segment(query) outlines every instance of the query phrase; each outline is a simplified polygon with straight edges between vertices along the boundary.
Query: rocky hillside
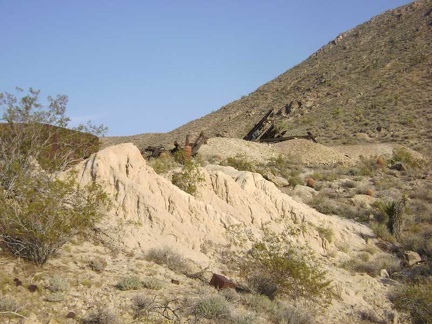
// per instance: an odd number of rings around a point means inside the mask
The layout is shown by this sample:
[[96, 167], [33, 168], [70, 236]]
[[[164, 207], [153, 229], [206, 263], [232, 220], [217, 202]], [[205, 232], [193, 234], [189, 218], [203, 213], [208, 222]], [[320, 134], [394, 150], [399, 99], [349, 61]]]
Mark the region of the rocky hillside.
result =
[[[260, 87], [256, 91], [233, 102], [212, 113], [165, 134], [145, 134], [128, 137], [105, 138], [105, 145], [130, 141], [141, 147], [158, 144], [171, 146], [174, 140], [184, 140], [186, 134], [197, 135], [201, 130], [211, 137], [216, 135], [241, 138], [272, 108], [280, 111], [275, 121], [279, 129], [287, 131], [286, 135], [305, 135], [306, 131], [313, 133], [320, 143], [335, 144], [357, 143], [366, 141], [393, 142], [404, 144], [423, 153], [432, 151], [431, 125], [432, 109], [432, 0], [418, 0], [408, 5], [388, 11], [353, 29], [343, 33], [300, 64]], [[353, 137], [358, 133], [365, 133], [362, 137]]]
[[[310, 318], [305, 323], [330, 323], [339, 322], [362, 323], [364, 317], [389, 321], [398, 316], [386, 296], [393, 283], [384, 277], [374, 277], [349, 271], [347, 264], [367, 255], [374, 260], [366, 260], [364, 265], [380, 263], [372, 267], [392, 269], [398, 262], [396, 258], [375, 248], [376, 240], [370, 228], [350, 220], [322, 214], [282, 193], [277, 187], [257, 173], [239, 171], [231, 167], [209, 164], [200, 169], [203, 177], [194, 196], [185, 193], [151, 168], [134, 145], [124, 144], [106, 148], [74, 168], [82, 185], [92, 180], [102, 185], [113, 201], [113, 208], [96, 228], [92, 239], [78, 238], [66, 246], [41, 269], [0, 251], [1, 305], [6, 311], [12, 303], [18, 310], [9, 314], [10, 323], [20, 322], [18, 315], [28, 318], [24, 323], [77, 323], [136, 323], [141, 321], [158, 322], [164, 317], [175, 323], [193, 320], [197, 303], [207, 298], [222, 298], [223, 293], [207, 286], [213, 273], [220, 273], [238, 282], [243, 282], [235, 262], [247, 257], [247, 252], [253, 244], [269, 237], [282, 245], [287, 244], [300, 252], [312, 266], [325, 271], [331, 290], [326, 307], [297, 297], [294, 309], [300, 316]], [[231, 295], [229, 311], [223, 316], [227, 323], [238, 323], [241, 317], [249, 323], [280, 323], [276, 311], [284, 305], [252, 294], [238, 294], [232, 291]], [[171, 262], [161, 267], [148, 257], [150, 251], [162, 248], [169, 249], [188, 260], [180, 268], [172, 266], [180, 261], [168, 255], [155, 261]], [[199, 313], [194, 317], [204, 321], [210, 313]], [[27, 288], [32, 283], [38, 291], [32, 294]], [[138, 297], [147, 302], [138, 305]], [[163, 312], [164, 302], [168, 308]]]

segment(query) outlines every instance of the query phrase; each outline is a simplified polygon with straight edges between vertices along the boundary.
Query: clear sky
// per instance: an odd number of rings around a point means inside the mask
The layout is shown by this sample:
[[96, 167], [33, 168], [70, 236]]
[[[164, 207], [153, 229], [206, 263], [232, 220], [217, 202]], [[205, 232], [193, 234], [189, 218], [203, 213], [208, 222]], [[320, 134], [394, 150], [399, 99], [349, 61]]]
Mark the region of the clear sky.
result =
[[0, 91], [14, 92], [15, 87], [40, 89], [42, 97], [64, 94], [69, 96], [68, 114], [75, 123], [90, 120], [96, 124], [104, 124], [109, 127], [108, 136], [129, 135], [153, 132], [166, 132], [207, 114], [253, 91], [300, 62], [341, 33], [354, 27], [385, 11], [412, 2], [405, 0], [148, 0], [0, 0]]

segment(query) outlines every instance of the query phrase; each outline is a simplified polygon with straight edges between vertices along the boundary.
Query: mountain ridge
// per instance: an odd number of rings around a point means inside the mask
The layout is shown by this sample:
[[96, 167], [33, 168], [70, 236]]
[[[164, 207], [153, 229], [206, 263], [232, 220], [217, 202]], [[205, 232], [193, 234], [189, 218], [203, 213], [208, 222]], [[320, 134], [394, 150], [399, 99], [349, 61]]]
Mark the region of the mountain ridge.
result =
[[159, 145], [171, 146], [174, 140], [182, 141], [188, 133], [194, 136], [203, 131], [210, 137], [218, 136], [242, 138], [271, 108], [280, 112], [274, 121], [276, 126], [288, 135], [303, 135], [308, 131], [312, 132], [321, 143], [332, 145], [337, 144], [357, 144], [362, 141], [353, 134], [362, 133], [368, 134], [364, 138], [378, 142], [393, 142], [406, 145], [423, 153], [431, 152], [430, 126], [432, 107], [432, 46], [430, 41], [432, 34], [432, 0], [419, 0], [407, 5], [387, 11], [356, 27], [341, 34], [299, 64], [266, 83], [250, 94], [230, 103], [211, 113], [164, 134], [142, 134], [133, 136], [109, 138], [105, 140], [106, 145], [130, 141], [142, 148], [148, 145]]

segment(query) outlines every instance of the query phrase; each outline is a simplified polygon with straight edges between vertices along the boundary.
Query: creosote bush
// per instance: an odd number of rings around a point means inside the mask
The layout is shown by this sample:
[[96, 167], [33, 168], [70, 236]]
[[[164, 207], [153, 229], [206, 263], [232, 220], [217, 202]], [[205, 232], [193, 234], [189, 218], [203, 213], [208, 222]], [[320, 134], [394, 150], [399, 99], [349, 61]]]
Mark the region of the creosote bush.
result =
[[178, 187], [182, 190], [190, 194], [190, 195], [194, 195], [197, 191], [197, 186], [205, 180], [203, 175], [199, 169], [199, 165], [195, 162], [186, 160], [181, 171], [182, 172], [175, 172], [172, 176], [172, 183]]
[[289, 246], [282, 247], [272, 242], [261, 242], [254, 244], [249, 254], [244, 260], [241, 269], [242, 276], [245, 278], [251, 289], [272, 299], [280, 295], [289, 297], [295, 299], [299, 297], [303, 297], [320, 302], [325, 304], [331, 300], [331, 294], [328, 288], [330, 283], [325, 277], [326, 273], [320, 269], [315, 263], [311, 255], [308, 255], [306, 251], [301, 251]]
[[39, 101], [39, 91], [30, 89], [28, 94], [20, 98], [8, 93], [0, 93], [0, 106], [3, 110], [2, 120], [7, 121], [0, 130], [0, 238], [15, 255], [42, 265], [75, 235], [81, 233], [90, 228], [101, 218], [102, 212], [108, 205], [108, 199], [101, 187], [93, 183], [83, 186], [78, 184], [72, 171], [60, 177], [58, 173], [65, 171], [77, 161], [97, 150], [99, 146], [98, 137], [81, 131], [101, 135], [107, 129], [102, 126], [82, 125], [75, 131], [65, 129], [70, 119], [65, 115], [67, 96], [48, 97], [48, 105], [44, 106]]

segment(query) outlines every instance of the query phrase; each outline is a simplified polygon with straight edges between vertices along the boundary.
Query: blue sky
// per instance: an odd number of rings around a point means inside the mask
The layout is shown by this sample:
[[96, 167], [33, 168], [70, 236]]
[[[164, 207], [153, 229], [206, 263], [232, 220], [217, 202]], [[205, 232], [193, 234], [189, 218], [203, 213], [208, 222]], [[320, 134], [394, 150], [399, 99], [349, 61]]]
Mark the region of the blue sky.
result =
[[339, 34], [356, 26], [385, 11], [412, 2], [404, 0], [182, 0], [0, 0], [0, 91], [14, 92], [15, 87], [40, 89], [42, 97], [64, 94], [69, 96], [68, 114], [75, 123], [90, 120], [96, 124], [104, 124], [109, 127], [108, 136], [114, 136], [169, 131], [218, 109], [248, 93], [299, 63]]

